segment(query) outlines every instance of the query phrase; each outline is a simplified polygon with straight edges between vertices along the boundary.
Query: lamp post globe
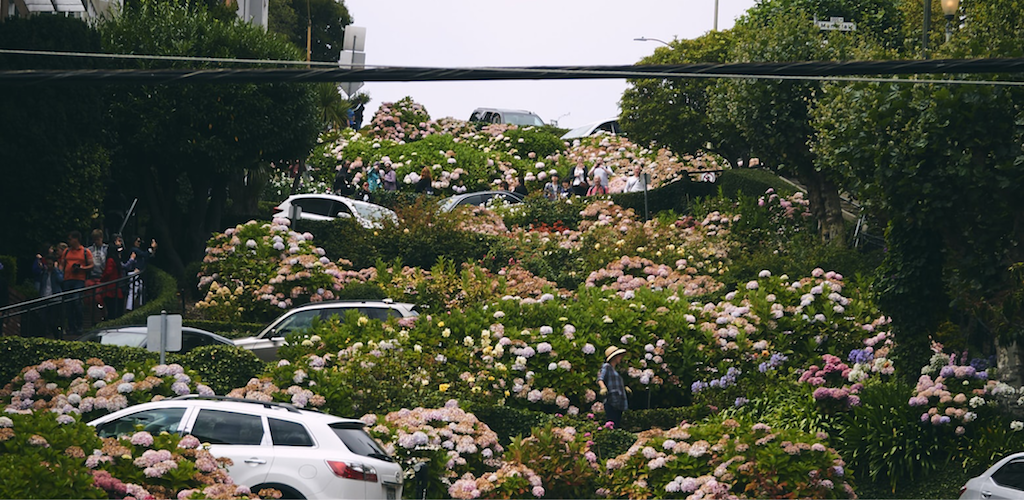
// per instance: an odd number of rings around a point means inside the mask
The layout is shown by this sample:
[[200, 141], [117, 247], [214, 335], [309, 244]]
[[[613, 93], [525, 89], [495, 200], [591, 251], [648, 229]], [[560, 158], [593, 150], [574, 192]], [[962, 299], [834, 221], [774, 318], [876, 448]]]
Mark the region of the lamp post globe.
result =
[[952, 31], [952, 21], [959, 8], [960, 0], [940, 0], [942, 10], [947, 22], [946, 24], [945, 41], [947, 42], [951, 39]]

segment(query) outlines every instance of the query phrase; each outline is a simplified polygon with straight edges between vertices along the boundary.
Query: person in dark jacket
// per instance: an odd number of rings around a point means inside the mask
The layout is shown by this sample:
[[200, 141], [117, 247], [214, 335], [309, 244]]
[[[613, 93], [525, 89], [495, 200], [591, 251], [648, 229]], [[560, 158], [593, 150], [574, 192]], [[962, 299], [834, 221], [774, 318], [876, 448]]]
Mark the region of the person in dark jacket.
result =
[[600, 394], [604, 399], [604, 407], [607, 421], [611, 422], [616, 429], [620, 428], [622, 415], [628, 408], [627, 394], [632, 391], [625, 385], [621, 376], [617, 371], [617, 366], [623, 358], [627, 351], [622, 348], [611, 346], [606, 349], [606, 362], [601, 366], [598, 376], [598, 384], [600, 388]]

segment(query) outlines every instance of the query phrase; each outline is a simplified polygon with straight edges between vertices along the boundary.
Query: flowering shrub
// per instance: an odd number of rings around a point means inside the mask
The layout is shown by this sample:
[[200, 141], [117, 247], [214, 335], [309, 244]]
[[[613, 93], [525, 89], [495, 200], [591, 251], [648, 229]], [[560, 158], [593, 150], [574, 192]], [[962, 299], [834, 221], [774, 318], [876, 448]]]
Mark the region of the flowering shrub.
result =
[[443, 498], [452, 484], [452, 479], [474, 471], [494, 470], [498, 468], [503, 450], [495, 433], [473, 415], [460, 409], [456, 400], [449, 400], [442, 408], [428, 409], [420, 407], [392, 412], [382, 417], [375, 414], [363, 415], [362, 420], [366, 422], [372, 436], [380, 442], [386, 451], [396, 456], [410, 478], [418, 464], [429, 467], [428, 477], [432, 479], [427, 486], [426, 494], [428, 498]]
[[370, 135], [378, 139], [399, 142], [418, 140], [431, 133], [431, 129], [428, 125], [430, 117], [425, 108], [420, 104], [412, 101], [411, 97], [406, 97], [394, 103], [386, 102], [381, 104], [370, 123], [371, 130]]
[[920, 417], [922, 423], [950, 429], [958, 436], [965, 434], [967, 428], [982, 414], [992, 414], [996, 405], [995, 396], [1002, 394], [1014, 395], [1017, 390], [1007, 385], [990, 379], [987, 371], [977, 369], [969, 364], [961, 365], [956, 363], [957, 356], [936, 352], [933, 356], [929, 365], [923, 368], [915, 389], [916, 393], [907, 403], [912, 407], [920, 407], [923, 411]]
[[195, 380], [195, 373], [187, 371], [177, 364], [159, 365], [153, 362], [125, 367], [121, 372], [97, 359], [90, 359], [85, 362], [74, 359], [55, 359], [25, 368], [21, 374], [0, 390], [0, 398], [9, 402], [4, 410], [8, 413], [30, 413], [34, 411], [50, 411], [60, 415], [82, 415], [87, 419], [96, 418], [103, 414], [119, 410], [131, 405], [171, 397], [194, 393], [206, 395], [214, 395], [211, 389]]
[[752, 498], [780, 498], [788, 495], [797, 498], [855, 498], [843, 461], [835, 451], [821, 442], [829, 437], [823, 433], [813, 435], [787, 430], [774, 430], [763, 423], [749, 424], [728, 419], [718, 423], [684, 424], [665, 431], [656, 429], [640, 433], [636, 442], [626, 453], [606, 462], [609, 475], [603, 488], [597, 491], [598, 495], [614, 498], [723, 498], [735, 495]]
[[0, 417], [0, 473], [4, 476], [4, 494], [13, 498], [178, 498], [216, 498], [220, 499], [259, 498], [246, 487], [234, 484], [224, 469], [225, 460], [215, 458], [192, 436], [182, 437], [165, 433], [155, 436], [142, 431], [116, 438], [97, 438], [94, 428], [85, 424], [78, 415], [31, 411]]
[[206, 297], [196, 304], [197, 309], [204, 311], [213, 319], [226, 320], [239, 320], [243, 312], [263, 312], [262, 316], [272, 316], [274, 311], [305, 303], [332, 299], [348, 282], [365, 282], [372, 278], [374, 270], [348, 271], [341, 266], [351, 265], [346, 261], [333, 262], [324, 256], [325, 252], [312, 243], [312, 234], [289, 231], [290, 220], [276, 219], [269, 224], [252, 221], [217, 234], [209, 241], [199, 278], [199, 288], [206, 291]]

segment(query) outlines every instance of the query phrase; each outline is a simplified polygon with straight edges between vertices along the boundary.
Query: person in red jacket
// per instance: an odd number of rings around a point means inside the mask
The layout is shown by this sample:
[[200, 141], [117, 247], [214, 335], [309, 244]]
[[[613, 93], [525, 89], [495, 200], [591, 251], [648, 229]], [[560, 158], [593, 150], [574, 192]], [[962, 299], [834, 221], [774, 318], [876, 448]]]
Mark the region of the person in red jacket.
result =
[[[114, 281], [122, 277], [122, 261], [124, 250], [124, 243], [121, 235], [115, 235], [113, 245], [109, 248], [105, 265], [100, 282], [107, 283]], [[124, 286], [120, 283], [102, 287], [101, 292], [106, 313], [106, 320], [116, 319], [124, 313], [125, 301]]]

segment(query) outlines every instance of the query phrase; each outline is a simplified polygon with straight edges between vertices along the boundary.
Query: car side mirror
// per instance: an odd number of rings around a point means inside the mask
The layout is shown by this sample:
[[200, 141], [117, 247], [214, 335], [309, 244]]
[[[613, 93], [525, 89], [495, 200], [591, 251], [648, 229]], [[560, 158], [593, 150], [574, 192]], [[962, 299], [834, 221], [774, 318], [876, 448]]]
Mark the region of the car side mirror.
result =
[[342, 218], [350, 218], [353, 216], [349, 213], [345, 212], [338, 212], [337, 215], [337, 217]]
[[285, 337], [273, 337], [269, 340], [274, 343], [284, 343], [285, 341]]

